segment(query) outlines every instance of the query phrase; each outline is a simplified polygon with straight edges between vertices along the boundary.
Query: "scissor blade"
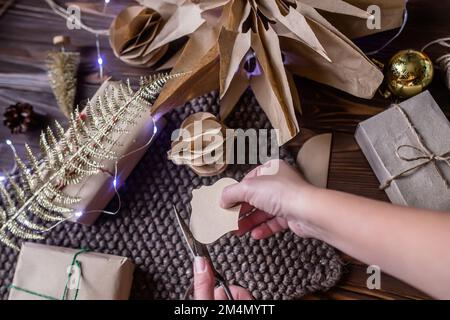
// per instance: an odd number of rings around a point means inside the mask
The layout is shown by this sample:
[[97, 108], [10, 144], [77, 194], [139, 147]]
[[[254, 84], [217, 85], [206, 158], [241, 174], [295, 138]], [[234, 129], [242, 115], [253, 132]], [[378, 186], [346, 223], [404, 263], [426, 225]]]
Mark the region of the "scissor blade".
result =
[[191, 253], [194, 257], [196, 256], [195, 245], [195, 240], [189, 228], [183, 220], [175, 206], [174, 204], [173, 207], [177, 220], [178, 223], [182, 231], [183, 236], [188, 246]]

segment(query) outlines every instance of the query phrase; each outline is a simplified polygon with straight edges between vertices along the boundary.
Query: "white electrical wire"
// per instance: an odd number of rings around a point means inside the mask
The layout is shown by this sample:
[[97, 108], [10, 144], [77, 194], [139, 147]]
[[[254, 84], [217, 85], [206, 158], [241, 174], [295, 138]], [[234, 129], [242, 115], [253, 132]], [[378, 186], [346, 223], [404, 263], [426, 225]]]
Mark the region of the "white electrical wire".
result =
[[78, 26], [86, 31], [96, 35], [109, 36], [109, 30], [95, 29], [88, 26], [83, 23], [80, 18], [74, 15], [70, 15], [65, 8], [57, 4], [56, 4], [54, 0], [45, 0], [50, 7], [54, 12], [56, 14], [62, 17], [67, 20], [70, 19], [74, 19], [74, 21]]
[[117, 209], [113, 211], [101, 210], [92, 210], [84, 212], [80, 211], [73, 212], [73, 214], [58, 222], [49, 228], [41, 232], [47, 232], [51, 230], [61, 223], [74, 218], [79, 218], [87, 214], [96, 213], [102, 213], [111, 215], [115, 215], [120, 212], [122, 205], [120, 194], [118, 190], [118, 168], [119, 162], [127, 157], [148, 147], [153, 141], [157, 133], [157, 126], [155, 121], [152, 116], [151, 119], [153, 126], [153, 131], [152, 135], [148, 141], [143, 145], [122, 156], [117, 160], [115, 161], [114, 168], [114, 174], [112, 177], [112, 183], [114, 190], [115, 195], [118, 200], [118, 204]]
[[371, 56], [377, 54], [391, 44], [394, 40], [398, 38], [403, 31], [405, 27], [408, 20], [408, 13], [407, 4], [409, 0], [406, 0], [405, 3], [404, 11], [403, 20], [402, 24], [398, 32], [381, 47], [378, 49], [370, 52], [364, 53], [368, 56]]
[[[17, 169], [17, 164], [15, 160], [14, 160], [12, 169], [8, 170], [9, 172], [3, 175], [0, 175], [0, 183], [3, 183], [6, 179], [7, 176], [13, 176], [13, 174]], [[13, 153], [14, 156], [15, 154], [15, 148], [12, 143], [11, 140], [7, 139], [5, 142], [6, 145], [10, 147]], [[0, 151], [3, 146], [2, 145], [4, 144], [0, 145]]]

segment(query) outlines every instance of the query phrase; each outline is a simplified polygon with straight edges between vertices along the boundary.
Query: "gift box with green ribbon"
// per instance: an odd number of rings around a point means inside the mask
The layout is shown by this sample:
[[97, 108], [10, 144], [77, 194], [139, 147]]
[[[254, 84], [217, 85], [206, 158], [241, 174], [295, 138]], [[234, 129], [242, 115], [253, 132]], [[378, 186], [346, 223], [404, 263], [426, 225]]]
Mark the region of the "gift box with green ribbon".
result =
[[91, 252], [87, 249], [73, 249], [30, 243], [23, 243], [17, 264], [13, 282], [10, 286], [9, 300], [125, 300], [129, 298], [130, 291], [133, 277], [134, 265], [128, 258], [105, 254]]

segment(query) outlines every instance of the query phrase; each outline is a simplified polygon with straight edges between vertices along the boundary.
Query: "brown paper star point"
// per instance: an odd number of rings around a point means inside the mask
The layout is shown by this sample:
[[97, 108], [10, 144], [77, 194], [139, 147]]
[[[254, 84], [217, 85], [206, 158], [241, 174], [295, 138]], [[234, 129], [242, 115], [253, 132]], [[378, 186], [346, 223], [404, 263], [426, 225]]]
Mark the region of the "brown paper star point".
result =
[[[346, 33], [365, 24], [370, 15], [365, 9], [371, 4], [383, 5], [383, 0], [245, 0], [205, 0], [201, 1], [185, 0], [137, 0], [143, 5], [155, 10], [169, 18], [160, 34], [171, 34], [167, 39], [154, 42], [152, 47], [157, 47], [176, 37], [190, 36], [173, 68], [173, 72], [192, 71], [189, 75], [168, 83], [153, 107], [152, 114], [162, 113], [191, 99], [214, 89], [220, 89], [221, 116], [222, 121], [229, 115], [245, 90], [250, 86], [257, 100], [278, 133], [279, 143], [284, 144], [300, 132], [294, 111], [301, 109], [297, 91], [292, 78], [295, 74], [326, 84], [362, 98], [371, 98], [383, 80], [382, 72], [350, 40], [324, 17], [330, 18], [334, 22], [338, 21], [337, 16], [345, 16]], [[393, 0], [389, 7], [398, 9], [390, 24], [383, 26], [383, 30], [400, 26], [404, 0]], [[369, 34], [374, 32], [359, 30], [353, 34]], [[249, 72], [248, 67], [251, 63], [258, 72]], [[249, 62], [249, 55], [253, 55], [255, 59]], [[347, 28], [351, 21], [353, 29]], [[182, 20], [182, 16], [190, 18]]]

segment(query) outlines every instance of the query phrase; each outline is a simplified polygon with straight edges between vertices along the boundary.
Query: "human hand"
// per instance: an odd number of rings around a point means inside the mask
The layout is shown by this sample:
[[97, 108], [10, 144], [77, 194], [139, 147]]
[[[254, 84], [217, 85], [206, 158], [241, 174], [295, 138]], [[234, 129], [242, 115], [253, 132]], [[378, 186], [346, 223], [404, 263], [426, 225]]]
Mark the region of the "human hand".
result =
[[253, 210], [255, 211], [239, 220], [239, 230], [236, 234], [241, 235], [251, 230], [252, 238], [259, 239], [266, 238], [278, 232], [288, 228], [301, 237], [317, 237], [318, 231], [304, 210], [308, 197], [316, 188], [306, 182], [298, 171], [281, 160], [273, 160], [256, 168], [246, 175], [244, 179], [239, 183], [226, 187], [223, 191], [221, 201], [221, 207], [228, 208], [240, 203], [242, 204], [241, 212], [242, 216]]
[[[215, 278], [211, 267], [208, 261], [205, 257], [195, 257], [194, 264], [194, 300], [228, 300], [223, 287], [215, 288]], [[230, 290], [232, 295], [235, 300], [252, 300], [253, 298], [249, 291], [241, 287], [231, 285]]]

